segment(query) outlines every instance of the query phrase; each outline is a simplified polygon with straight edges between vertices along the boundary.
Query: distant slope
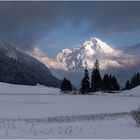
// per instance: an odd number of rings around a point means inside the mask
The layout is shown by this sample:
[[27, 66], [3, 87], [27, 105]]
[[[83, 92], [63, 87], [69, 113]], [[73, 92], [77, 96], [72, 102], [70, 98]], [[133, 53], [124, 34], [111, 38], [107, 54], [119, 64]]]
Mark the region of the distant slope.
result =
[[16, 84], [31, 85], [35, 85], [38, 83], [43, 85], [57, 87], [60, 85], [60, 81], [52, 75], [49, 69], [43, 64], [36, 59], [28, 55], [21, 52], [14, 47], [7, 43], [8, 42], [0, 41], [0, 81], [3, 82], [11, 83]]
[[27, 95], [32, 94], [60, 94], [60, 89], [51, 87], [47, 87], [42, 85], [33, 86], [21, 85], [17, 85], [5, 83], [0, 82], [0, 94], [5, 94], [3, 95], [8, 94], [29, 94]]
[[128, 96], [135, 96], [133, 97], [137, 96], [135, 97], [140, 97], [140, 85], [132, 89], [123, 91], [123, 95]]

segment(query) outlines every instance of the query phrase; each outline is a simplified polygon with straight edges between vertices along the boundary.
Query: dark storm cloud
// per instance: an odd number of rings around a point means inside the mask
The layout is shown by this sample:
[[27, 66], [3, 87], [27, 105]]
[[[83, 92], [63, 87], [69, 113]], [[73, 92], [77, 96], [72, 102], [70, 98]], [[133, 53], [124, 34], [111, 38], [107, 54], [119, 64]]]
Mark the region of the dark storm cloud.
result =
[[84, 21], [91, 23], [91, 29], [96, 29], [96, 31], [100, 30], [116, 32], [123, 32], [136, 31], [140, 30], [140, 17], [139, 19], [140, 13], [140, 1], [132, 2], [133, 1], [125, 2], [120, 1], [116, 2], [93, 2], [95, 1], [83, 2], [74, 1], [68, 2], [64, 2], [45, 1], [41, 2], [33, 1], [35, 2], [30, 1], [30, 2], [25, 1], [5, 2], [0, 1], [0, 38], [4, 37], [12, 39], [17, 39], [24, 40], [25, 39], [30, 42], [30, 38], [34, 40], [43, 33], [44, 30], [48, 32], [52, 29], [56, 27], [61, 26], [67, 21], [72, 23], [73, 25], [78, 26]]
[[86, 20], [90, 21], [91, 22], [97, 26], [104, 29], [117, 30], [136, 29], [139, 27], [140, 21], [139, 14], [140, 16], [140, 3], [139, 1], [135, 2], [130, 1], [128, 2], [120, 2], [122, 1], [114, 2], [93, 2], [95, 1], [89, 2], [51, 2], [47, 1], [39, 2], [25, 2], [27, 1], [21, 2], [2, 2], [1, 0], [0, 5], [0, 25], [1, 29], [12, 29], [20, 27], [37, 26], [40, 24], [46, 24], [46, 28], [50, 29], [50, 27], [52, 27], [58, 24], [60, 24], [67, 20], [69, 20], [76, 25], [80, 23], [81, 21]]

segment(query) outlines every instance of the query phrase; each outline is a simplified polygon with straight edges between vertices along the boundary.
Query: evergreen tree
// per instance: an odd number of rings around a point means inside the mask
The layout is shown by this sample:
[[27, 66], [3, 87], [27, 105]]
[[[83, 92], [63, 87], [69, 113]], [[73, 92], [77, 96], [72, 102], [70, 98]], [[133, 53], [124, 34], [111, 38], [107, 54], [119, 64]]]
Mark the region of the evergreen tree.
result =
[[127, 89], [128, 90], [133, 88], [139, 85], [140, 85], [140, 73], [137, 72], [136, 74], [135, 72], [131, 79], [129, 83], [127, 82], [129, 81], [128, 79], [125, 85], [125, 89]]
[[99, 62], [96, 58], [95, 64], [94, 62], [94, 66], [91, 77], [91, 92], [94, 92], [102, 90], [102, 81], [99, 70]]
[[112, 76], [112, 81], [113, 89], [111, 90], [119, 90], [120, 88], [120, 87], [115, 76]]
[[102, 87], [103, 91], [108, 91], [109, 89], [109, 78], [108, 74], [105, 74], [103, 78]]
[[139, 85], [140, 85], [140, 73], [135, 73], [131, 79], [131, 88], [133, 88]]
[[126, 91], [127, 90], [131, 89], [131, 85], [129, 81], [130, 80], [127, 80], [125, 86]]
[[109, 91], [110, 92], [115, 90], [119, 90], [120, 88], [118, 83], [116, 77], [111, 75], [110, 73], [110, 75], [106, 74], [105, 74], [103, 78], [103, 85], [102, 86], [104, 87], [102, 87], [104, 91]]
[[67, 89], [68, 91], [72, 91], [72, 85], [70, 81], [68, 79], [67, 82]]
[[61, 91], [72, 91], [72, 85], [70, 81], [68, 79], [64, 78], [62, 82], [60, 87]]
[[137, 86], [137, 77], [135, 72], [133, 76], [131, 79], [131, 87], [133, 88]]
[[137, 72], [137, 77], [136, 75], [137, 81], [137, 85], [140, 85], [140, 73]]
[[84, 77], [81, 82], [81, 86], [80, 90], [81, 94], [88, 94], [90, 90], [90, 83], [89, 74], [87, 69], [86, 67]]

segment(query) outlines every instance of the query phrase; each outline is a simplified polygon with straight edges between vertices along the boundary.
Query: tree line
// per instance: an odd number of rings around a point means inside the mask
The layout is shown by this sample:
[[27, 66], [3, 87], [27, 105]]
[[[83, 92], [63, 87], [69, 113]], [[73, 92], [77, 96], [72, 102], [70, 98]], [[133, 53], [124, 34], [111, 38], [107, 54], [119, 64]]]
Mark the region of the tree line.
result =
[[[102, 79], [99, 69], [99, 62], [97, 59], [94, 64], [93, 71], [92, 69], [91, 77], [89, 77], [89, 72], [86, 66], [84, 73], [84, 76], [81, 81], [80, 93], [83, 94], [88, 94], [90, 93], [100, 91], [113, 93], [112, 92], [118, 91], [120, 90], [120, 86], [115, 76], [110, 74], [105, 74]], [[131, 77], [131, 79], [126, 81], [125, 86], [122, 90], [128, 90], [133, 88], [139, 85], [140, 85], [140, 74], [138, 71], [137, 73], [133, 73], [135, 74]], [[69, 80], [65, 78], [64, 78], [62, 82], [60, 87], [61, 91], [71, 91], [73, 90], [73, 86]]]
[[80, 90], [81, 94], [88, 94], [94, 92], [101, 91], [108, 92], [112, 92], [120, 90], [120, 87], [115, 76], [110, 74], [111, 75], [105, 74], [103, 78], [101, 76], [99, 70], [99, 62], [97, 59], [94, 64], [93, 70], [92, 71], [91, 78], [89, 78], [89, 73], [86, 67], [85, 72], [85, 73], [83, 78], [81, 82], [81, 86]]
[[134, 74], [131, 78], [131, 79], [126, 81], [125, 88], [123, 89], [127, 90], [131, 89], [139, 85], [140, 85], [140, 73], [136, 72], [138, 73], [134, 73]]
[[[105, 74], [103, 78], [101, 76], [99, 70], [99, 62], [97, 59], [94, 64], [94, 66], [92, 72], [91, 77], [89, 77], [89, 72], [86, 66], [84, 74], [84, 76], [82, 80], [81, 81], [80, 93], [83, 94], [88, 94], [92, 92], [102, 91], [107, 92], [117, 91], [120, 90], [120, 87], [117, 80], [115, 76], [110, 74], [111, 75]], [[72, 91], [72, 85], [70, 81], [68, 79], [64, 78], [61, 84], [61, 91], [68, 91]], [[70, 90], [69, 89], [69, 87], [71, 87]], [[70, 82], [67, 82], [68, 81]]]

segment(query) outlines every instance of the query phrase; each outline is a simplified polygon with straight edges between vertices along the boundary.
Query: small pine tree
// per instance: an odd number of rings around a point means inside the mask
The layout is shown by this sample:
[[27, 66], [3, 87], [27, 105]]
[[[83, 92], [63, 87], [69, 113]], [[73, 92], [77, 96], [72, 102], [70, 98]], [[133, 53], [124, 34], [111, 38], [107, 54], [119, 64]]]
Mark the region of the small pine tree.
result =
[[95, 64], [94, 62], [94, 66], [91, 77], [91, 92], [94, 92], [102, 90], [102, 81], [99, 70], [99, 62], [96, 58]]
[[129, 81], [130, 80], [127, 80], [125, 86], [126, 91], [127, 90], [131, 89], [131, 85]]
[[60, 87], [61, 91], [72, 91], [72, 85], [70, 81], [68, 79], [64, 78], [62, 82]]
[[[138, 73], [134, 73], [134, 75], [132, 77], [130, 81], [129, 80], [126, 81], [125, 88], [126, 89], [128, 90], [133, 88], [139, 85], [140, 85], [140, 73], [136, 72]], [[129, 81], [129, 83], [127, 82]]]
[[89, 74], [87, 69], [86, 67], [84, 77], [81, 82], [81, 86], [80, 90], [81, 94], [88, 94], [90, 90], [90, 80], [89, 82], [90, 78], [89, 80]]
[[133, 76], [131, 79], [131, 87], [133, 88], [137, 86], [137, 74], [135, 72]]
[[67, 82], [67, 89], [68, 91], [72, 91], [72, 85], [70, 81], [68, 79]]

